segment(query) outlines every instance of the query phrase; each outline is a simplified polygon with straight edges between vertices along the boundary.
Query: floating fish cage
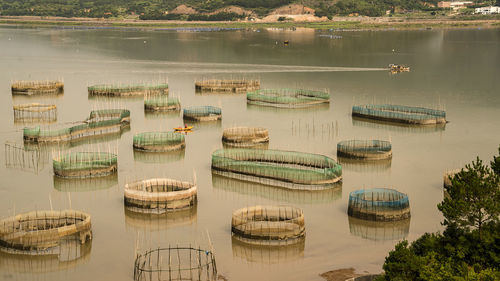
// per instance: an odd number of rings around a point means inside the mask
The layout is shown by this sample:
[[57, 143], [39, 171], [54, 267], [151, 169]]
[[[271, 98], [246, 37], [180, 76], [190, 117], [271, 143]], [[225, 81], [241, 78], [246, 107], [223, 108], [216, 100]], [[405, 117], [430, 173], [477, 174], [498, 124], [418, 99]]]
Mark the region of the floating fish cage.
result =
[[352, 107], [352, 116], [382, 121], [415, 125], [427, 125], [446, 124], [446, 112], [441, 110], [437, 110], [419, 107], [415, 107], [399, 105], [386, 104], [374, 105], [370, 104], [368, 105], [360, 105]]
[[234, 79], [226, 80], [212, 79], [207, 80], [201, 80], [195, 82], [195, 91], [204, 93], [205, 92], [214, 92], [235, 93], [239, 93], [248, 91], [252, 91], [260, 89], [260, 81], [256, 80], [247, 80], [241, 79], [243, 80]]
[[132, 211], [142, 213], [152, 213], [161, 214], [167, 212], [190, 208], [196, 205], [197, 201], [197, 188], [196, 184], [165, 178], [155, 178], [129, 183], [125, 185], [124, 201], [126, 208]]
[[305, 227], [303, 211], [299, 208], [288, 206], [254, 206], [240, 209], [233, 212], [231, 226], [232, 236], [244, 243], [260, 245], [287, 245], [296, 243], [305, 237]]
[[372, 221], [393, 221], [402, 220], [410, 218], [410, 208], [408, 196], [405, 194], [392, 189], [384, 188], [374, 188], [370, 189], [352, 191], [349, 196], [348, 215], [357, 218]]
[[29, 104], [21, 104], [13, 106], [14, 116], [14, 123], [25, 123], [46, 122], [50, 123], [51, 122], [55, 122], [57, 119], [57, 109], [56, 105], [50, 104], [31, 103]]
[[247, 103], [253, 105], [267, 106], [271, 107], [286, 108], [300, 108], [329, 103], [330, 94], [326, 92], [298, 89], [263, 89], [247, 93]]
[[129, 210], [125, 205], [124, 209], [125, 215], [125, 224], [127, 228], [131, 228], [135, 232], [144, 232], [148, 233], [153, 232], [162, 231], [180, 226], [191, 225], [197, 221], [197, 208], [195, 207], [161, 214], [151, 213], [140, 213]]
[[71, 179], [63, 178], [56, 176], [53, 177], [54, 189], [63, 192], [87, 192], [99, 190], [105, 190], [117, 185], [118, 185], [118, 177], [116, 173], [111, 175], [102, 177], [91, 178], [77, 179]]
[[234, 258], [239, 258], [251, 263], [270, 264], [281, 264], [295, 261], [304, 257], [305, 241], [305, 235], [296, 243], [289, 245], [278, 246], [272, 245], [258, 245], [248, 244], [240, 241], [236, 238], [232, 236], [232, 252]]
[[190, 247], [177, 247], [160, 248], [149, 250], [144, 253], [137, 256], [134, 263], [134, 281], [142, 281], [169, 280], [167, 281], [182, 280], [216, 281], [218, 277], [217, 272], [217, 268], [214, 254], [209, 250]]
[[36, 211], [19, 214], [15, 216], [0, 220], [0, 250], [11, 253], [42, 255], [59, 253], [61, 249], [59, 247], [63, 240], [73, 239], [78, 241], [83, 244], [92, 238], [91, 223], [91, 219], [90, 215], [79, 211], [71, 210], [64, 210], [62, 211]]
[[185, 148], [185, 139], [184, 135], [179, 133], [173, 132], [147, 132], [136, 134], [133, 138], [133, 149], [146, 152], [167, 152], [176, 150], [180, 150]]
[[107, 84], [88, 86], [88, 96], [112, 96], [116, 97], [137, 96], [142, 96], [146, 94], [154, 94], [167, 95], [169, 90], [168, 83], [143, 83], [139, 84], [124, 85], [120, 84], [115, 85], [111, 84], [105, 85]]
[[11, 85], [11, 90], [13, 95], [27, 95], [27, 96], [43, 94], [58, 94], [63, 92], [64, 88], [64, 82], [59, 80], [54, 80], [52, 81], [14, 81]]
[[378, 140], [345, 140], [347, 141], [342, 141], [337, 144], [337, 157], [343, 157], [352, 159], [369, 160], [377, 160], [392, 159], [392, 146], [390, 141]]
[[55, 176], [63, 178], [79, 179], [84, 178], [109, 176], [117, 172], [118, 161], [116, 154], [105, 152], [72, 152], [56, 157], [53, 161], [53, 168]]
[[195, 106], [197, 107], [193, 107], [185, 108], [183, 111], [183, 118], [186, 120], [197, 121], [195, 122], [204, 121], [214, 121], [221, 120], [222, 118], [222, 111], [220, 108], [211, 106]]
[[148, 96], [144, 101], [144, 107], [145, 111], [154, 112], [162, 112], [179, 111], [181, 107], [179, 98], [175, 97], [170, 97], [163, 95], [155, 95], [153, 96]]
[[410, 223], [410, 219], [406, 219], [397, 221], [382, 222], [376, 221], [371, 221], [355, 218], [348, 215], [349, 227], [350, 233], [355, 236], [362, 237], [360, 238], [376, 241], [399, 240], [405, 239], [409, 233]]
[[326, 189], [335, 187], [342, 177], [342, 167], [332, 159], [322, 155], [298, 152], [274, 150], [233, 148], [231, 149], [219, 149], [212, 154], [212, 172], [215, 174], [241, 180], [255, 182], [263, 184], [293, 189], [312, 190]]
[[66, 142], [93, 137], [99, 137], [111, 134], [121, 133], [123, 129], [127, 128], [130, 123], [130, 111], [123, 109], [106, 109], [104, 110], [96, 110], [91, 112], [89, 118], [82, 122], [76, 125], [70, 126], [65, 125], [41, 127], [40, 126], [32, 127], [27, 127], [23, 129], [23, 137], [26, 142]]
[[221, 197], [222, 199], [231, 201], [249, 197], [254, 198], [264, 198], [270, 200], [295, 204], [310, 205], [327, 204], [331, 203], [341, 198], [342, 194], [342, 183], [338, 182], [334, 188], [319, 190], [312, 192], [309, 190], [294, 190], [266, 185], [258, 183], [245, 181], [212, 174], [212, 184], [216, 195]]
[[252, 127], [234, 127], [225, 129], [224, 128], [222, 139], [223, 144], [227, 146], [234, 147], [252, 147], [264, 145], [269, 143], [269, 134], [268, 130], [264, 128]]

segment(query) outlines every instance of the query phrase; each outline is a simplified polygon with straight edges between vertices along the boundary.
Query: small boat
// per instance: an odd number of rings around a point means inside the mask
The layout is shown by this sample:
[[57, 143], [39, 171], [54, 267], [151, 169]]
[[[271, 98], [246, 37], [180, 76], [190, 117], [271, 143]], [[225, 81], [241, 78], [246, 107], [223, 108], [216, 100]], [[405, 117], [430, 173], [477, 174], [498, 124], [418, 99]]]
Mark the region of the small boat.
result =
[[390, 64], [389, 67], [390, 72], [393, 73], [409, 72], [410, 71], [410, 67], [409, 66], [393, 64]]
[[177, 132], [191, 132], [193, 128], [193, 126], [187, 126], [183, 127], [178, 127], [174, 128], [174, 131]]

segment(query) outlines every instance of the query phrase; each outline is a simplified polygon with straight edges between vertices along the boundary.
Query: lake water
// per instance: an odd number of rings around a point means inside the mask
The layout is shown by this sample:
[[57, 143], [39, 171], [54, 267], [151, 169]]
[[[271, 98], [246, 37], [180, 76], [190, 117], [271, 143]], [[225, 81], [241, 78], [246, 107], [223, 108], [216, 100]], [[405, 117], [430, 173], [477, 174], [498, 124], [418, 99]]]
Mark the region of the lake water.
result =
[[[22, 125], [14, 124], [13, 104], [33, 102], [56, 103], [59, 123], [84, 120], [93, 108], [123, 107], [131, 110], [131, 129], [110, 140], [48, 149], [37, 168], [21, 167], [5, 157], [5, 149], [0, 150], [0, 198], [0, 217], [35, 210], [72, 208], [91, 213], [94, 239], [82, 251], [79, 259], [67, 261], [52, 257], [36, 259], [2, 254], [0, 258], [0, 280], [133, 280], [134, 252], [169, 245], [214, 245], [219, 273], [232, 280], [322, 280], [319, 274], [329, 270], [352, 267], [361, 272], [379, 273], [386, 255], [401, 238], [414, 240], [424, 233], [442, 230], [442, 217], [436, 206], [443, 198], [442, 179], [443, 171], [461, 167], [478, 156], [489, 162], [500, 142], [500, 29], [337, 32], [343, 39], [331, 39], [311, 30], [281, 31], [277, 30], [206, 32], [121, 30], [31, 29], [3, 27], [0, 32], [0, 141], [22, 143]], [[393, 161], [374, 165], [345, 164], [343, 168], [343, 183], [341, 188], [320, 193], [296, 192], [230, 180], [212, 175], [210, 167], [211, 153], [221, 147], [222, 129], [234, 126], [261, 126], [270, 129], [270, 148], [317, 153], [335, 157], [337, 141], [349, 139], [379, 138], [392, 140]], [[96, 83], [162, 81], [168, 79], [171, 95], [179, 96], [183, 107], [193, 105], [211, 105], [223, 107], [223, 122], [198, 127], [186, 137], [186, 152], [165, 158], [141, 157], [132, 151], [132, 136], [139, 132], [171, 129], [183, 124], [181, 115], [149, 116], [144, 114], [142, 99], [88, 99], [87, 86]], [[232, 240], [230, 228], [232, 210], [257, 204], [290, 204], [304, 209], [306, 228], [306, 241], [291, 247], [273, 249], [247, 246]], [[125, 211], [123, 205], [123, 187], [130, 180], [161, 176], [191, 181], [195, 175], [198, 185], [197, 209], [166, 221], [147, 221]], [[332, 101], [328, 107], [294, 110], [277, 110], [246, 105], [246, 95], [195, 95], [194, 80], [204, 78], [243, 78], [260, 78], [262, 88], [296, 87], [329, 90]], [[391, 187], [409, 195], [412, 220], [400, 224], [374, 225], [347, 218], [348, 192], [368, 187]], [[350, 117], [352, 104], [385, 102], [446, 109], [449, 123], [439, 128], [412, 128], [355, 120]], [[91, 181], [64, 181], [53, 178], [50, 156], [68, 150], [118, 150], [119, 176]], [[11, 80], [64, 78], [65, 93], [57, 98], [12, 98], [10, 87]], [[411, 65], [411, 72], [391, 76], [385, 68], [390, 62]], [[290, 46], [283, 46], [283, 40], [290, 40]]]

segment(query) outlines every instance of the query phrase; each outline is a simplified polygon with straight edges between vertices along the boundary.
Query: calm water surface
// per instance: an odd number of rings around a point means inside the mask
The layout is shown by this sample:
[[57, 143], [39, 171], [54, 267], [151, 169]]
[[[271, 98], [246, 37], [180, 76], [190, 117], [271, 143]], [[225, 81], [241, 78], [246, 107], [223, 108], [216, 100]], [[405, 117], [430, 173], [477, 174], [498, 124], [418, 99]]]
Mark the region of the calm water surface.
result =
[[[49, 257], [36, 259], [5, 255], [0, 255], [0, 280], [133, 280], [134, 253], [152, 247], [180, 244], [208, 246], [214, 244], [219, 272], [231, 280], [323, 280], [317, 274], [333, 269], [353, 267], [359, 271], [380, 272], [385, 256], [400, 238], [415, 239], [425, 232], [440, 231], [442, 218], [435, 205], [442, 200], [442, 175], [445, 170], [461, 167], [478, 156], [489, 161], [500, 143], [500, 95], [498, 91], [500, 72], [500, 29], [361, 32], [342, 32], [343, 40], [321, 37], [313, 31], [263, 31], [197, 32], [110, 30], [22, 29], [5, 27], [0, 30], [0, 141], [22, 142], [22, 125], [14, 124], [12, 104], [32, 102], [56, 103], [59, 123], [86, 119], [91, 109], [121, 106], [131, 110], [131, 129], [112, 139], [57, 148], [57, 151], [101, 149], [117, 149], [119, 156], [119, 176], [89, 181], [66, 181], [54, 179], [50, 159], [53, 148], [48, 149], [38, 169], [21, 169], [6, 159], [0, 169], [0, 216], [4, 217], [24, 211], [50, 209], [50, 201], [54, 209], [74, 208], [91, 213], [94, 238], [75, 261]], [[222, 129], [238, 125], [267, 127], [270, 132], [270, 148], [304, 151], [336, 157], [336, 142], [346, 139], [378, 138], [391, 139], [393, 144], [393, 161], [368, 166], [345, 162], [342, 188], [318, 193], [294, 192], [212, 176], [210, 168], [211, 152], [221, 147]], [[186, 137], [186, 152], [162, 157], [150, 157], [132, 152], [132, 136], [138, 132], [169, 129], [183, 124], [180, 115], [156, 116], [144, 115], [142, 99], [88, 100], [86, 86], [94, 83], [155, 81], [168, 79], [172, 95], [180, 95], [182, 106], [199, 105], [222, 106], [223, 122], [199, 127]], [[274, 249], [250, 247], [231, 240], [230, 223], [232, 210], [256, 204], [291, 204], [304, 209], [307, 235], [304, 242], [291, 247]], [[141, 219], [123, 209], [123, 187], [127, 181], [157, 176], [164, 176], [191, 181], [195, 175], [199, 190], [197, 209], [163, 221]], [[328, 89], [332, 96], [330, 106], [306, 110], [278, 110], [247, 106], [245, 95], [200, 95], [194, 93], [194, 80], [204, 78], [231, 78], [259, 78], [263, 88], [288, 87]], [[395, 188], [409, 195], [412, 215], [411, 221], [398, 224], [376, 225], [350, 219], [346, 215], [348, 195], [350, 191], [374, 186]], [[380, 102], [445, 108], [450, 122], [443, 128], [412, 128], [353, 120], [350, 115], [352, 104]], [[65, 94], [56, 98], [12, 98], [10, 91], [10, 80], [64, 78]], [[390, 76], [383, 68], [390, 63], [409, 64], [412, 72]], [[290, 40], [290, 47], [279, 44], [284, 40]], [[4, 160], [5, 152], [2, 148], [0, 158]]]

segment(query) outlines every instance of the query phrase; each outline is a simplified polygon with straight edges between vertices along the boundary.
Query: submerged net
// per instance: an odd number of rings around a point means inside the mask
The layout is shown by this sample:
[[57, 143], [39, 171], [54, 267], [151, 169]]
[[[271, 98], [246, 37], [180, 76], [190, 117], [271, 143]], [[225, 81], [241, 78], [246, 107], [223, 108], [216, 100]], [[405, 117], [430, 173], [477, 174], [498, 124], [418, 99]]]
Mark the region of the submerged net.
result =
[[283, 245], [296, 243], [301, 238], [305, 236], [305, 228], [303, 211], [301, 209], [289, 206], [253, 206], [251, 207], [239, 209], [233, 212], [231, 226], [233, 237], [241, 241], [252, 244]]
[[134, 263], [134, 281], [140, 281], [169, 280], [167, 281], [180, 280], [214, 281], [218, 278], [215, 257], [211, 251], [198, 248], [194, 248], [190, 246], [186, 247], [177, 247], [160, 248], [146, 251], [146, 252], [137, 256]]
[[0, 250], [15, 253], [52, 254], [51, 248], [58, 247], [62, 239], [72, 236], [75, 236], [83, 244], [92, 237], [91, 228], [91, 220], [90, 215], [79, 211], [71, 210], [65, 210], [61, 211], [35, 211], [27, 213], [19, 214], [15, 216], [0, 220]]
[[275, 107], [296, 108], [305, 107], [325, 103], [329, 103], [330, 96], [329, 93], [317, 91], [298, 89], [265, 89], [247, 93], [247, 103], [250, 104]]
[[117, 155], [112, 153], [102, 152], [71, 152], [58, 157], [53, 160], [53, 165], [54, 175], [65, 178], [84, 178], [110, 175], [117, 172]]
[[147, 111], [173, 111], [180, 110], [181, 106], [180, 103], [179, 98], [175, 97], [171, 97], [160, 95], [161, 96], [155, 95], [157, 96], [150, 96], [144, 100], [144, 109]]
[[264, 128], [250, 127], [234, 127], [230, 128], [224, 129], [222, 139], [223, 143], [230, 146], [241, 147], [247, 147], [254, 146], [269, 142], [269, 135], [268, 130]]
[[322, 155], [298, 152], [274, 150], [246, 149], [222, 149], [215, 151], [212, 155], [212, 169], [214, 173], [221, 175], [243, 180], [258, 182], [264, 184], [278, 186], [295, 189], [318, 189], [333, 188], [335, 183], [341, 180], [342, 171], [342, 167], [332, 159]]
[[122, 129], [130, 123], [130, 111], [123, 109], [106, 109], [104, 110], [96, 110], [91, 112], [89, 118], [79, 124], [71, 126], [64, 125], [58, 126], [48, 126], [43, 128], [39, 126], [33, 127], [27, 127], [23, 129], [23, 134], [24, 140], [34, 142], [60, 142], [71, 141], [82, 138], [100, 136], [113, 133], [120, 133]]
[[154, 178], [130, 183], [125, 186], [125, 205], [129, 210], [141, 213], [153, 213], [160, 214], [168, 211], [172, 211], [190, 208], [196, 204], [197, 200], [197, 187], [195, 184], [166, 178]]
[[362, 219], [374, 221], [392, 221], [410, 218], [410, 209], [408, 196], [405, 194], [392, 189], [384, 188], [374, 188], [370, 189], [352, 191], [349, 196], [348, 215], [351, 216]]
[[197, 121], [211, 121], [220, 120], [222, 117], [222, 112], [220, 108], [211, 106], [196, 106], [198, 107], [193, 107], [185, 108], [183, 111], [183, 118], [185, 119]]
[[185, 147], [185, 138], [183, 134], [172, 132], [147, 132], [136, 134], [133, 138], [133, 148], [137, 150], [147, 151], [154, 152], [164, 152], [182, 149]]
[[57, 109], [56, 105], [48, 104], [32, 103], [28, 104], [13, 105], [14, 117], [14, 122], [26, 123], [35, 122], [55, 122], [57, 119]]
[[35, 94], [56, 94], [62, 92], [64, 87], [64, 81], [54, 80], [52, 81], [14, 81], [11, 86], [12, 94], [30, 95]]
[[345, 140], [347, 141], [342, 141], [337, 144], [337, 155], [341, 157], [360, 159], [387, 159], [392, 157], [392, 146], [389, 141], [377, 140]]
[[140, 83], [142, 84], [137, 84], [125, 85], [121, 84], [111, 85], [96, 85], [88, 87], [88, 91], [89, 95], [94, 96], [116, 96], [139, 95], [143, 95], [147, 93], [168, 94], [169, 87], [167, 83]]
[[233, 79], [229, 80], [209, 79], [211, 80], [203, 80], [195, 82], [195, 90], [199, 92], [231, 92], [235, 93], [240, 92], [256, 90], [260, 88], [260, 81], [256, 80], [237, 80]]
[[441, 124], [446, 123], [446, 112], [441, 110], [437, 110], [419, 107], [414, 107], [408, 106], [387, 104], [375, 105], [368, 105], [352, 106], [352, 115], [355, 116], [380, 120], [412, 124], [419, 124], [423, 125], [428, 124]]

